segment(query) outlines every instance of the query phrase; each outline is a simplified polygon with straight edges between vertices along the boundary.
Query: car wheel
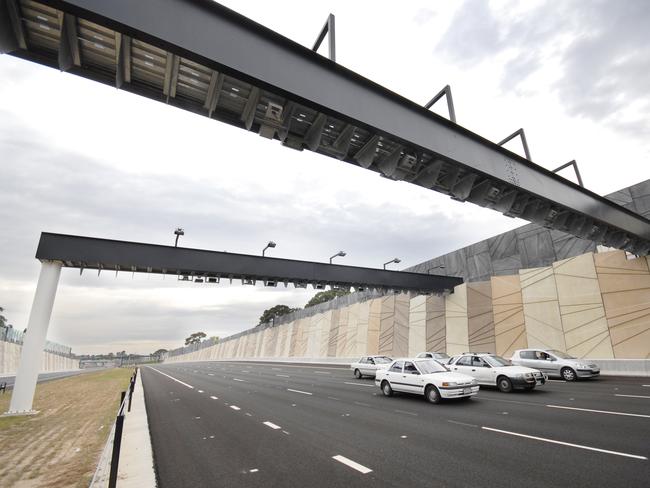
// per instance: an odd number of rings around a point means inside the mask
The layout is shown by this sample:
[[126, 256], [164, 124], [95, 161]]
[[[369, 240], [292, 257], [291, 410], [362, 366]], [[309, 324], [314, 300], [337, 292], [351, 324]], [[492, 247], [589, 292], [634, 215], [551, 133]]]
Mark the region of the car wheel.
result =
[[509, 378], [505, 376], [502, 376], [498, 378], [497, 383], [498, 389], [502, 392], [508, 393], [512, 391], [512, 383]]
[[575, 372], [572, 368], [566, 367], [561, 370], [561, 375], [564, 380], [568, 382], [575, 381], [577, 377], [577, 376]]
[[435, 386], [431, 385], [430, 385], [426, 387], [425, 392], [425, 397], [427, 401], [434, 404], [438, 404], [441, 400], [441, 396], [438, 390]]
[[393, 391], [388, 381], [384, 380], [381, 385], [381, 388], [384, 395], [389, 397], [393, 395]]
[[354, 374], [354, 376], [358, 379], [362, 379], [363, 377], [363, 375], [361, 374], [359, 369], [355, 369]]

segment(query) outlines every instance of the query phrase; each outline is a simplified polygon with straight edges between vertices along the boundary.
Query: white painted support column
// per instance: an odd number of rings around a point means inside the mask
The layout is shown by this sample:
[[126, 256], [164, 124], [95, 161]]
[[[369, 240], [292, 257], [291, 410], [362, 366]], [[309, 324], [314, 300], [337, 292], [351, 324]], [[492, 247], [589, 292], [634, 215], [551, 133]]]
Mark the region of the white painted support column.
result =
[[43, 261], [30, 314], [19, 365], [17, 372], [9, 410], [6, 414], [28, 414], [35, 413], [32, 409], [33, 400], [38, 376], [41, 365], [41, 360], [46, 341], [46, 337], [59, 279], [62, 264], [59, 262]]

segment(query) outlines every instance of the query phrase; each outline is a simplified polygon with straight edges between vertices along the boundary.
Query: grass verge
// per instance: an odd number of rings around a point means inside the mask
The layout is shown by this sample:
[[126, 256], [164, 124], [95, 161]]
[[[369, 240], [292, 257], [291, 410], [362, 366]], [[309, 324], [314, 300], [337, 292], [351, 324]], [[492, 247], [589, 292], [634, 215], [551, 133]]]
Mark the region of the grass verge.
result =
[[[127, 388], [132, 369], [121, 369], [117, 368], [45, 382], [37, 385], [33, 408], [40, 412], [34, 416], [0, 418], [0, 485], [18, 488], [47, 488], [87, 487], [91, 479], [115, 417], [119, 403], [120, 392]], [[10, 393], [0, 396], [0, 412], [8, 411]]]

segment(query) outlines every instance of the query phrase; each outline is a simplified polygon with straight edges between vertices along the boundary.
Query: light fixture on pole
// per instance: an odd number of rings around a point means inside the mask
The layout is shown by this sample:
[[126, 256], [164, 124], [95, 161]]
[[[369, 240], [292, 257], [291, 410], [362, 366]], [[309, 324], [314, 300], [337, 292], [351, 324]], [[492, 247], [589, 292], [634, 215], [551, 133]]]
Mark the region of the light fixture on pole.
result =
[[332, 264], [332, 262], [333, 258], [338, 257], [342, 257], [346, 256], [346, 253], [343, 251], [339, 251], [339, 252], [329, 258], [329, 263]]
[[427, 269], [427, 274], [430, 274], [430, 271], [436, 269], [445, 269], [445, 265], [443, 264], [439, 265], [438, 265], [431, 268]]
[[265, 251], [269, 248], [274, 248], [276, 247], [276, 243], [272, 241], [269, 241], [265, 248], [264, 248], [262, 252], [262, 256], [265, 256]]
[[402, 261], [398, 258], [395, 258], [383, 264], [383, 269], [386, 270], [386, 267], [388, 264], [395, 263], [397, 264], [401, 262]]
[[175, 247], [177, 247], [179, 237], [184, 235], [184, 229], [180, 228], [176, 228], [176, 229], [174, 232], [175, 236], [176, 235], [174, 248]]

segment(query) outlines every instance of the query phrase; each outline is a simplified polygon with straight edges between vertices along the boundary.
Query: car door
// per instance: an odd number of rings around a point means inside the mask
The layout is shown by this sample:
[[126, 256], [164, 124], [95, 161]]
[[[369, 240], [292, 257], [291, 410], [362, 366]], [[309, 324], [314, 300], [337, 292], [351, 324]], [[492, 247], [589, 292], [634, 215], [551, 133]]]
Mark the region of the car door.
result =
[[471, 372], [472, 367], [471, 360], [471, 356], [462, 356], [449, 368], [453, 371], [456, 371], [460, 373], [466, 374], [475, 377]]
[[526, 351], [520, 351], [516, 360], [515, 364], [528, 367], [535, 368], [539, 369], [539, 366], [536, 355], [537, 351], [531, 350]]
[[403, 381], [402, 381], [404, 361], [395, 361], [387, 371], [385, 377], [389, 382], [391, 386], [394, 391], [404, 391]]
[[534, 355], [534, 359], [527, 361], [525, 365], [532, 368], [537, 369], [551, 375], [558, 375], [560, 371], [555, 371], [557, 365], [557, 361], [552, 361], [553, 358], [547, 353], [544, 351], [536, 350], [532, 351]]
[[417, 368], [413, 362], [407, 361], [404, 365], [403, 372], [402, 376], [405, 390], [411, 393], [416, 393], [421, 394], [423, 391], [423, 383], [420, 372]]
[[358, 368], [362, 375], [368, 375], [372, 373], [369, 370], [369, 366], [368, 362], [369, 358], [367, 357], [362, 357], [359, 362], [358, 367]]
[[470, 370], [470, 375], [477, 379], [478, 383], [489, 385], [496, 385], [496, 377], [495, 370], [484, 360], [480, 357], [476, 356], [472, 356], [472, 366]]

